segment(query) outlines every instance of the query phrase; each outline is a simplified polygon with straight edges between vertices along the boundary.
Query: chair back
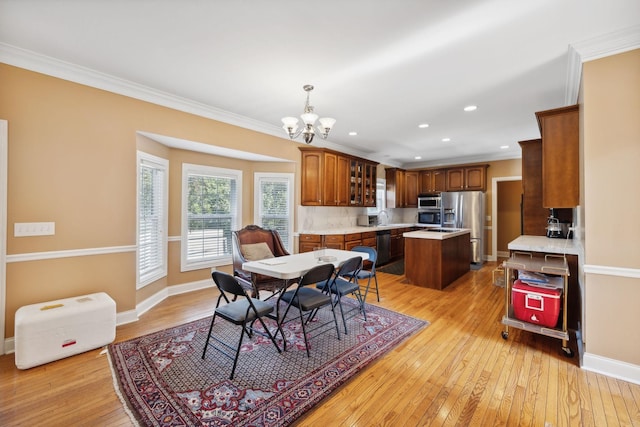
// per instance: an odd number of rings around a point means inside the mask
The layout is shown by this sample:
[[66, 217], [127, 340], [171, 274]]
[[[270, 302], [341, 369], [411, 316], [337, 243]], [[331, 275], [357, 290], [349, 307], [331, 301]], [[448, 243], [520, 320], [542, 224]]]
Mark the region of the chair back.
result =
[[[251, 283], [251, 274], [242, 269], [242, 264], [247, 262], [242, 251], [242, 245], [260, 243], [266, 243], [272, 253], [276, 257], [289, 255], [283, 244], [279, 234], [277, 230], [265, 229], [256, 225], [248, 225], [240, 230], [232, 231], [232, 242], [233, 246], [232, 254], [234, 274], [242, 279]], [[273, 278], [263, 277], [259, 277], [259, 282], [274, 282]], [[260, 287], [257, 282], [252, 285]]]
[[338, 270], [337, 275], [338, 277], [343, 276], [348, 276], [351, 278], [355, 277], [362, 267], [363, 261], [360, 256], [356, 256], [345, 260]]
[[334, 264], [329, 263], [321, 264], [315, 267], [314, 267], [302, 276], [299, 281], [298, 288], [316, 283], [330, 280], [335, 270]]
[[235, 296], [241, 296], [248, 297], [245, 291], [234, 276], [228, 274], [220, 271], [213, 271], [212, 276], [214, 282], [227, 301], [228, 303], [228, 299], [225, 294], [229, 293]]
[[356, 246], [350, 250], [358, 252], [367, 253], [369, 258], [365, 261], [368, 261], [375, 265], [375, 263], [377, 259], [377, 250], [371, 247], [367, 246]]

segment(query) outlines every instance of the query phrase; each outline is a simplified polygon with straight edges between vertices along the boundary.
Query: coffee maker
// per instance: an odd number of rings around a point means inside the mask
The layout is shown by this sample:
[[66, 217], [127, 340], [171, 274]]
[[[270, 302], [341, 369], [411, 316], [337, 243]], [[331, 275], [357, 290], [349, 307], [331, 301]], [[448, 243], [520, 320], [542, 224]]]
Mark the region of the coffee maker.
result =
[[568, 236], [569, 228], [569, 224], [564, 222], [561, 223], [559, 219], [555, 215], [554, 209], [552, 207], [550, 210], [550, 215], [547, 220], [546, 235], [549, 238], [564, 238]]

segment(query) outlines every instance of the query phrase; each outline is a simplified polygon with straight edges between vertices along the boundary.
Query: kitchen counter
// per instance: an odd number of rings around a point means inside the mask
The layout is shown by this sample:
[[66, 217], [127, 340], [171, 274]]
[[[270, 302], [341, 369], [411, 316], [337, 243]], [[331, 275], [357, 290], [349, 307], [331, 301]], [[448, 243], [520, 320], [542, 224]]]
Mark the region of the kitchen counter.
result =
[[411, 223], [395, 223], [397, 224], [392, 224], [369, 227], [362, 226], [358, 226], [328, 229], [324, 230], [303, 230], [297, 234], [331, 235], [337, 235], [366, 232], [375, 231], [396, 229], [400, 228], [415, 227], [428, 228], [441, 227], [438, 225]]
[[408, 238], [429, 239], [442, 240], [451, 238], [459, 236], [466, 234], [470, 234], [471, 230], [469, 229], [443, 228], [437, 227], [438, 230], [446, 230], [444, 231], [431, 231], [428, 229], [409, 232], [403, 233], [403, 237]]
[[561, 254], [582, 255], [582, 247], [579, 240], [571, 239], [550, 238], [543, 236], [538, 236], [522, 235], [509, 243], [507, 248], [511, 251], [525, 251], [556, 254]]

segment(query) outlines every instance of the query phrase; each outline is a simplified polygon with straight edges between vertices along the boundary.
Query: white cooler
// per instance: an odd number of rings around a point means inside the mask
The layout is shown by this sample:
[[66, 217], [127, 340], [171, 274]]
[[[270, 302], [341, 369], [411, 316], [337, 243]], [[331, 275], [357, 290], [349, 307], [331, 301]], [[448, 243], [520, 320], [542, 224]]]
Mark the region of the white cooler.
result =
[[93, 294], [25, 306], [18, 309], [15, 315], [15, 363], [18, 369], [25, 369], [77, 354], [109, 344], [115, 339], [116, 311], [115, 301], [108, 295], [103, 292]]

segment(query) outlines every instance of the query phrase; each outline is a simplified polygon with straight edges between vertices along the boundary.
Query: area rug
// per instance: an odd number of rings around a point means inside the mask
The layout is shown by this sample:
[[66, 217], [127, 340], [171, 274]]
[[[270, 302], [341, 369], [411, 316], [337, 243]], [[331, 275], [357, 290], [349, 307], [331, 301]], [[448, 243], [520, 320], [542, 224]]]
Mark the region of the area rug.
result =
[[[279, 354], [269, 339], [255, 334], [252, 340], [245, 339], [233, 380], [228, 379], [233, 362], [209, 347], [204, 361], [201, 357], [211, 318], [202, 319], [126, 341], [110, 344], [108, 350], [116, 389], [136, 424], [149, 426], [285, 426], [290, 424], [322, 399], [373, 361], [383, 355], [420, 329], [428, 326], [429, 322], [367, 304], [367, 321], [357, 316], [347, 322], [349, 334], [345, 336], [340, 317], [341, 335], [338, 341], [335, 328], [311, 339], [311, 357], [307, 357], [299, 321], [285, 324], [287, 351]], [[236, 344], [241, 330], [227, 322], [216, 319], [214, 334]], [[330, 321], [331, 311], [323, 309], [318, 314], [316, 322]], [[275, 322], [267, 318], [267, 328], [275, 330]], [[344, 299], [347, 305], [353, 305], [350, 299]]]

